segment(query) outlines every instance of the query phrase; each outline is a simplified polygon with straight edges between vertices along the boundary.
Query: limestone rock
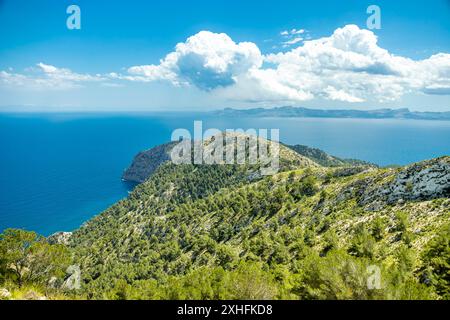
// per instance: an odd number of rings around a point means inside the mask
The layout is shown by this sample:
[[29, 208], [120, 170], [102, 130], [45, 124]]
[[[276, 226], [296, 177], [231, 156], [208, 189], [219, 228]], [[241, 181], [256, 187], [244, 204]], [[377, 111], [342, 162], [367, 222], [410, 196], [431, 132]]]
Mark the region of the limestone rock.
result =
[[394, 182], [389, 187], [389, 202], [394, 202], [400, 199], [417, 200], [423, 200], [440, 197], [450, 197], [450, 157], [445, 157], [412, 165], [400, 172]]
[[410, 165], [396, 174], [392, 181], [379, 185], [373, 185], [370, 181], [366, 181], [366, 185], [361, 192], [361, 204], [367, 204], [376, 200], [382, 200], [390, 204], [403, 203], [406, 201], [427, 200], [438, 198], [446, 198], [450, 197], [450, 157], [443, 157]]
[[68, 245], [69, 242], [72, 235], [72, 232], [57, 232], [47, 237], [47, 241], [51, 244], [61, 244]]

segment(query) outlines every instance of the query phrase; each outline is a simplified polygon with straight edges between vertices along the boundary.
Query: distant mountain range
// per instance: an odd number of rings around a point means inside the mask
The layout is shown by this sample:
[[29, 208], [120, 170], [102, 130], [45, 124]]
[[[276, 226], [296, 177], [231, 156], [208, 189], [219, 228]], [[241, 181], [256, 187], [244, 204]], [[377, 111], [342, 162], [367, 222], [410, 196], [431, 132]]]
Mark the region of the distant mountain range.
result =
[[411, 111], [407, 108], [395, 109], [359, 110], [342, 109], [338, 110], [312, 109], [302, 107], [298, 107], [284, 106], [286, 107], [267, 108], [258, 108], [239, 110], [240, 109], [226, 108], [214, 113], [221, 116], [247, 116], [270, 117], [301, 117], [324, 118], [352, 118], [375, 119], [404, 119], [427, 120], [450, 120], [450, 112], [421, 112]]

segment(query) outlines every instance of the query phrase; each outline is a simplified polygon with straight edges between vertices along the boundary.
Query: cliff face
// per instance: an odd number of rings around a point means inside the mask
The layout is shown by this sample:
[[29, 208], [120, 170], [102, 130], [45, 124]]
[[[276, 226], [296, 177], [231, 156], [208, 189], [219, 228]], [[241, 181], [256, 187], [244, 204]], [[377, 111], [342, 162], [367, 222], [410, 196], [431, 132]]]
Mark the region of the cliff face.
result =
[[122, 179], [133, 182], [141, 183], [151, 176], [158, 167], [165, 162], [170, 160], [170, 152], [175, 144], [176, 143], [170, 143], [166, 144], [160, 145], [148, 150], [138, 153], [135, 157], [130, 167], [126, 169], [123, 174]]

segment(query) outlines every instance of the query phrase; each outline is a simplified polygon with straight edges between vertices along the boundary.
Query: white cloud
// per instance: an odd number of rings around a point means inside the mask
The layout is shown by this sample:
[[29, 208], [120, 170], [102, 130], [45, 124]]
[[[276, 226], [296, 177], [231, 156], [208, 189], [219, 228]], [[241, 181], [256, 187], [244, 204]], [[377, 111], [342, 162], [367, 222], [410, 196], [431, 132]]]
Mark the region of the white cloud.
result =
[[290, 40], [283, 42], [283, 47], [288, 47], [298, 43], [302, 41], [304, 39], [301, 37], [295, 37]]
[[439, 54], [424, 60], [415, 61], [405, 57], [397, 56], [378, 46], [378, 40], [373, 32], [361, 29], [354, 25], [348, 25], [335, 31], [331, 36], [315, 40], [307, 41], [301, 46], [286, 52], [264, 56], [264, 67], [252, 68], [236, 77], [234, 83], [219, 89], [214, 92], [229, 99], [251, 101], [290, 101], [295, 102], [309, 100], [317, 98], [354, 103], [368, 101], [388, 102], [398, 100], [406, 93], [415, 92], [421, 92], [429, 94], [446, 94], [450, 87], [450, 54]]
[[192, 84], [204, 90], [209, 90], [234, 84], [237, 76], [247, 73], [251, 69], [261, 67], [263, 60], [260, 50], [255, 44], [248, 42], [235, 43], [229, 36], [223, 33], [219, 34], [206, 31], [202, 31], [188, 38], [186, 42], [177, 44], [175, 51], [169, 54], [161, 61], [159, 65], [148, 65], [129, 67], [128, 72], [133, 76], [137, 76], [137, 80], [143, 79], [144, 81], [165, 80], [170, 80], [174, 85], [187, 84]]
[[306, 31], [303, 29], [298, 29], [300, 30], [294, 29], [292, 29], [290, 33], [290, 34], [295, 35], [302, 34]]
[[[272, 63], [278, 71], [279, 83], [289, 79], [290, 87], [309, 92], [315, 97], [323, 97], [333, 100], [352, 102], [359, 102], [371, 99], [383, 102], [397, 100], [405, 93], [413, 91], [421, 91], [430, 94], [435, 92], [429, 89], [431, 85], [441, 84], [438, 92], [446, 92], [445, 88], [449, 88], [450, 72], [450, 54], [439, 54], [424, 60], [417, 61], [407, 58], [394, 55], [377, 45], [378, 40], [373, 32], [360, 29], [354, 25], [349, 25], [338, 29], [329, 37], [309, 41], [305, 41], [304, 45], [284, 53], [272, 54], [265, 57], [266, 61]], [[303, 81], [305, 77], [309, 81]]]
[[369, 101], [384, 102], [397, 101], [407, 94], [450, 95], [450, 53], [439, 53], [422, 60], [415, 60], [393, 54], [378, 45], [378, 39], [374, 33], [360, 28], [354, 25], [348, 25], [337, 29], [328, 37], [304, 41], [297, 35], [307, 33], [302, 29], [287, 30], [281, 33], [287, 35], [285, 42], [300, 45], [285, 52], [262, 55], [256, 44], [249, 42], [235, 42], [227, 34], [202, 31], [192, 36], [184, 42], [177, 44], [174, 51], [166, 55], [158, 64], [128, 67], [126, 74], [113, 72], [103, 75], [95, 75], [76, 73], [68, 69], [60, 68], [42, 63], [22, 74], [9, 71], [0, 71], [0, 84], [15, 87], [59, 89], [68, 89], [83, 85], [87, 82], [100, 82], [102, 86], [116, 86], [127, 81], [149, 82], [164, 81], [181, 88], [194, 87], [204, 92], [207, 97], [221, 98], [230, 101], [283, 103], [288, 102], [294, 103], [318, 98], [327, 100], [354, 103]]
[[[227, 35], [208, 32], [201, 32], [191, 37], [184, 43], [177, 44], [175, 51], [167, 55], [159, 65], [141, 66], [129, 68], [130, 75], [142, 77], [142, 81], [149, 81], [165, 79], [177, 85], [189, 84], [232, 100], [255, 101], [291, 101], [295, 102], [320, 98], [336, 101], [357, 102], [372, 100], [383, 102], [398, 100], [407, 92], [421, 92], [429, 94], [446, 94], [450, 87], [450, 55], [441, 53], [424, 60], [417, 61], [389, 53], [386, 49], [379, 47], [376, 35], [368, 30], [361, 29], [355, 25], [348, 25], [335, 30], [331, 36], [305, 42], [300, 46], [289, 51], [263, 56], [255, 44], [246, 42], [237, 44]], [[305, 33], [303, 29], [294, 29], [280, 33], [290, 35]], [[291, 37], [285, 44], [295, 44], [303, 41], [302, 37]]]
[[331, 100], [337, 101], [356, 102], [363, 102], [364, 100], [360, 98], [354, 96], [348, 93], [343, 90], [338, 90], [332, 86], [328, 86], [328, 87], [324, 89], [325, 97]]
[[298, 29], [294, 28], [290, 30], [285, 30], [279, 33], [284, 38], [282, 42], [281, 43], [281, 47], [284, 48], [288, 48], [299, 43], [304, 40], [304, 36], [308, 36], [305, 29]]
[[41, 62], [36, 65], [45, 73], [48, 73], [57, 74], [59, 70], [59, 69], [53, 66], [44, 64], [44, 63]]
[[280, 31], [280, 35], [285, 37], [299, 35], [304, 33], [307, 31], [304, 29], [294, 29], [296, 28], [289, 30], [285, 30], [281, 32]]
[[93, 75], [76, 73], [64, 68], [60, 68], [40, 62], [35, 67], [29, 68], [27, 74], [22, 74], [4, 71], [0, 71], [0, 83], [10, 87], [23, 87], [31, 89], [50, 89], [54, 90], [69, 89], [79, 87], [84, 82], [93, 82], [102, 81], [106, 79], [100, 75]]

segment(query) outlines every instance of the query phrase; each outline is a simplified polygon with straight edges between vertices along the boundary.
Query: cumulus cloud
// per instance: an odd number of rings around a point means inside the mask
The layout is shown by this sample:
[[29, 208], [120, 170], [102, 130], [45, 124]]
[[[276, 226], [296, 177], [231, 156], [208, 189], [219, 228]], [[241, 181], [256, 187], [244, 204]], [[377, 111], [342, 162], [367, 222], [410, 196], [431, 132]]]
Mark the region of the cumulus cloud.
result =
[[[382, 102], [395, 101], [408, 92], [420, 92], [428, 94], [448, 94], [450, 86], [450, 54], [441, 53], [424, 60], [415, 61], [409, 58], [394, 55], [379, 46], [377, 37], [372, 31], [361, 29], [355, 25], [349, 25], [335, 30], [331, 36], [305, 42], [297, 47], [286, 52], [262, 55], [255, 44], [246, 42], [236, 43], [226, 35], [203, 31], [191, 37], [184, 43], [179, 43], [174, 51], [166, 56], [158, 65], [138, 66], [129, 68], [130, 76], [137, 76], [134, 80], [150, 81], [166, 79], [176, 85], [192, 85], [206, 91], [211, 91], [228, 99], [250, 101], [301, 101], [319, 98], [337, 101], [353, 102], [361, 102], [373, 99]], [[304, 33], [304, 29], [281, 32], [287, 37]], [[291, 37], [286, 43], [292, 45], [302, 41], [302, 37]]]
[[0, 83], [15, 86], [54, 88], [70, 88], [82, 85], [87, 82], [100, 82], [104, 85], [134, 81], [144, 82], [163, 81], [179, 87], [194, 87], [210, 95], [232, 101], [269, 102], [272, 103], [297, 102], [319, 98], [332, 101], [342, 101], [352, 103], [368, 101], [388, 102], [398, 100], [404, 95], [410, 93], [419, 93], [431, 95], [450, 95], [450, 53], [439, 53], [422, 60], [415, 60], [393, 54], [379, 46], [377, 37], [372, 31], [361, 29], [355, 25], [347, 25], [334, 31], [330, 36], [312, 40], [303, 41], [303, 35], [306, 31], [302, 29], [285, 30], [281, 34], [293, 48], [286, 51], [263, 55], [256, 44], [249, 42], [236, 42], [226, 34], [202, 31], [177, 44], [174, 50], [161, 59], [159, 63], [129, 67], [125, 74], [114, 72], [102, 75], [93, 75], [76, 73], [70, 70], [40, 63], [27, 73], [21, 74], [10, 71], [0, 71]]
[[261, 67], [263, 60], [260, 50], [254, 43], [246, 42], [236, 43], [227, 35], [223, 33], [218, 34], [207, 31], [202, 31], [195, 35], [188, 38], [186, 42], [177, 44], [175, 51], [169, 54], [161, 61], [159, 65], [153, 65], [135, 66], [128, 69], [128, 72], [138, 80], [150, 81], [163, 79], [171, 81], [174, 85], [187, 84], [191, 84], [203, 90], [211, 90], [220, 87], [230, 86], [235, 83], [236, 77], [247, 72], [252, 69]]
[[[378, 39], [373, 32], [361, 29], [354, 25], [349, 25], [342, 28], [338, 28], [331, 36], [315, 40], [307, 41], [301, 46], [284, 53], [272, 54], [265, 57], [265, 61], [272, 63], [275, 67], [280, 82], [287, 86], [311, 93], [315, 97], [351, 102], [361, 102], [371, 98], [384, 102], [398, 99], [407, 92], [419, 91], [431, 94], [435, 92], [429, 87], [440, 83], [439, 92], [445, 92], [449, 85], [450, 75], [449, 71], [450, 55], [441, 53], [424, 60], [416, 61], [405, 57], [397, 56], [378, 46]], [[284, 79], [290, 79], [288, 83]]]

